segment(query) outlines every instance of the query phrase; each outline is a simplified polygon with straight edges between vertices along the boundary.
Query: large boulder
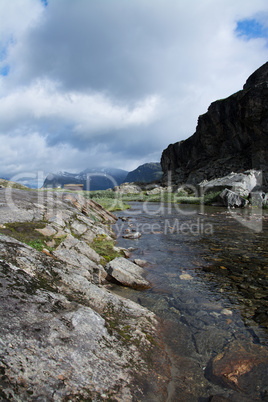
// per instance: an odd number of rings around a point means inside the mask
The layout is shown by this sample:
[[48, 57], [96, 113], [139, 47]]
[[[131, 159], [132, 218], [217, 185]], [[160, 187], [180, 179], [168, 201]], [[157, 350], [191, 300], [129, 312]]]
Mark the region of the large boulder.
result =
[[111, 261], [106, 265], [105, 269], [110, 276], [118, 282], [123, 285], [135, 289], [146, 289], [150, 288], [150, 283], [142, 276], [146, 273], [143, 269], [136, 264], [122, 257], [118, 257]]
[[242, 173], [235, 173], [233, 172], [223, 177], [214, 179], [209, 181], [205, 180], [199, 183], [199, 187], [202, 193], [213, 192], [224, 190], [226, 188], [233, 191], [242, 197], [248, 197], [251, 192], [259, 188], [262, 184], [262, 172], [254, 170], [249, 170]]

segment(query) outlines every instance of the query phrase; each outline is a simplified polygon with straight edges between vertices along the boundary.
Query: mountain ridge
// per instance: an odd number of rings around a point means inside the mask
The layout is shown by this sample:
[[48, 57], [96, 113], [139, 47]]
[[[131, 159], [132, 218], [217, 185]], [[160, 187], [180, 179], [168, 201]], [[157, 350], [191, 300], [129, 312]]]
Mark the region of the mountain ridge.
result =
[[84, 190], [89, 190], [93, 191], [98, 190], [105, 190], [119, 185], [125, 182], [140, 182], [149, 183], [153, 181], [160, 180], [162, 176], [161, 164], [157, 162], [150, 162], [139, 166], [131, 172], [122, 169], [112, 168], [88, 168], [78, 173], [71, 173], [64, 171], [60, 171], [56, 173], [49, 173], [46, 178], [43, 184], [43, 188], [53, 188], [64, 187], [65, 184], [84, 184]]

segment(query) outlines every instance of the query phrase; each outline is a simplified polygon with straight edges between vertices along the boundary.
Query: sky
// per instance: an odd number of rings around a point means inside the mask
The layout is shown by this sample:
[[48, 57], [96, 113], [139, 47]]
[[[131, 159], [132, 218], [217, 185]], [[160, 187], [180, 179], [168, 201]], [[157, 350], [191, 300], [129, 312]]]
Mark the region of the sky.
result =
[[0, 142], [1, 146], [0, 177], [16, 178], [33, 177], [37, 174], [62, 171], [77, 172], [94, 167], [114, 167], [130, 171], [143, 163], [160, 161], [162, 151], [170, 144], [187, 138], [195, 132], [198, 116], [206, 112], [211, 102], [228, 96], [242, 89], [247, 77], [268, 60], [268, 0], [44, 0], [0, 0]]

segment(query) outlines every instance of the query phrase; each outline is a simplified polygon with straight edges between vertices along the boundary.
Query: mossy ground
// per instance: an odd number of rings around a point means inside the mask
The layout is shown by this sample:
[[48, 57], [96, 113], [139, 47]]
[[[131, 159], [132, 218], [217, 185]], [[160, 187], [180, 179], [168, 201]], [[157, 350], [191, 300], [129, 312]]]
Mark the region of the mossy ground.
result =
[[[39, 251], [41, 251], [45, 248], [52, 252], [61, 242], [65, 238], [58, 238], [54, 239], [53, 236], [45, 236], [35, 229], [42, 229], [46, 227], [46, 222], [31, 221], [33, 222], [18, 222], [8, 223], [4, 225], [0, 229], [0, 233], [14, 238], [19, 241], [28, 245], [34, 248]], [[49, 247], [46, 243], [51, 241], [54, 240], [54, 247]]]
[[108, 240], [106, 235], [98, 235], [93, 241], [90, 245], [100, 256], [104, 258], [103, 264], [105, 264], [110, 261], [117, 257], [122, 257], [122, 253], [118, 252], [119, 251], [114, 250], [114, 241], [112, 240]]

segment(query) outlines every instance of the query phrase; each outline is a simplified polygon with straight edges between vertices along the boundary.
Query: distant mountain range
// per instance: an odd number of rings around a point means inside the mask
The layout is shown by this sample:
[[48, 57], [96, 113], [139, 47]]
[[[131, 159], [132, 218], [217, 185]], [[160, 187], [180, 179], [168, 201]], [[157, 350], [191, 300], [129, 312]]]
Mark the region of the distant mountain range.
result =
[[60, 172], [56, 173], [49, 173], [44, 182], [43, 187], [46, 188], [55, 188], [59, 187], [63, 188], [65, 184], [84, 184], [84, 190], [88, 190], [92, 191], [99, 190], [104, 190], [110, 188], [112, 188], [116, 185], [122, 184], [127, 176], [128, 172], [124, 170], [112, 168], [96, 168], [92, 169], [87, 169], [79, 173]]
[[128, 173], [127, 178], [126, 176], [125, 182], [134, 182], [149, 183], [153, 181], [156, 181], [161, 180], [163, 174], [162, 169], [160, 163], [154, 163], [150, 162], [152, 163], [147, 163], [140, 166], [134, 170]]
[[148, 183], [162, 178], [162, 171], [160, 163], [147, 163], [140, 166], [132, 172], [129, 172], [121, 169], [111, 168], [101, 168], [87, 169], [79, 173], [60, 172], [56, 173], [49, 173], [44, 182], [43, 187], [46, 188], [63, 188], [65, 184], [83, 184], [85, 190], [95, 191], [98, 190], [105, 190], [121, 184], [125, 182], [139, 182]]

